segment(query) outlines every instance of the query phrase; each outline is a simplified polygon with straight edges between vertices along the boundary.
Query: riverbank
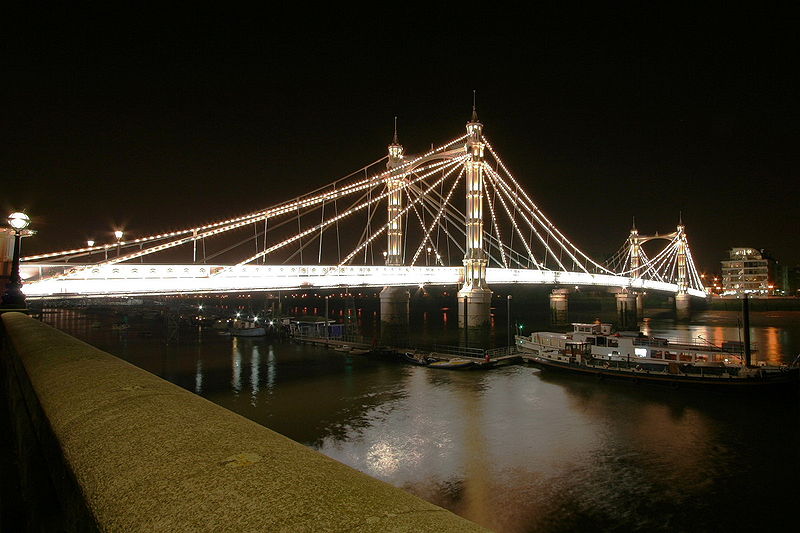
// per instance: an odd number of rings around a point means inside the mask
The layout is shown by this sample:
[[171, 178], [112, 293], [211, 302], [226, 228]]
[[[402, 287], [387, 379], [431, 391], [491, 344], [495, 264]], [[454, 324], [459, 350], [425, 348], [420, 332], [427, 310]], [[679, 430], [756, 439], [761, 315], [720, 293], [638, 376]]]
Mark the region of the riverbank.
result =
[[[800, 298], [794, 297], [749, 297], [750, 312], [785, 311], [800, 311]], [[712, 310], [727, 311], [740, 311], [742, 307], [742, 299], [733, 297], [723, 297], [713, 296], [707, 300], [708, 309]]]

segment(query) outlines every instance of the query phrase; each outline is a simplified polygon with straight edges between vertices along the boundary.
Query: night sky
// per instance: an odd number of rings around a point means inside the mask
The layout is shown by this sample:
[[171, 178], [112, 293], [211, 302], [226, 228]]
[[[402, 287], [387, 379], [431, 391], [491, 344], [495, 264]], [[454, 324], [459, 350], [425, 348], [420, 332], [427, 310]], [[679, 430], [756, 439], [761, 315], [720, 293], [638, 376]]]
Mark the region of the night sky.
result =
[[782, 263], [800, 264], [798, 182], [797, 36], [793, 23], [780, 13], [741, 13], [729, 19], [639, 8], [602, 16], [527, 12], [470, 18], [467, 4], [455, 4], [439, 12], [408, 12], [393, 24], [387, 15], [359, 21], [335, 12], [318, 14], [312, 22], [303, 13], [172, 15], [137, 13], [41, 13], [5, 18], [3, 32], [2, 133], [0, 159], [4, 210], [27, 210], [39, 234], [25, 241], [25, 254], [81, 246], [89, 236], [102, 243], [120, 225], [129, 237], [185, 227], [265, 207], [323, 185], [385, 155], [397, 114], [401, 141], [409, 154], [462, 135], [471, 109], [473, 88], [478, 91], [478, 113], [489, 139], [544, 212], [582, 249], [599, 260], [616, 250], [626, 238], [634, 215], [641, 234], [673, 232], [681, 211], [699, 268], [713, 272], [729, 246], [768, 248]]

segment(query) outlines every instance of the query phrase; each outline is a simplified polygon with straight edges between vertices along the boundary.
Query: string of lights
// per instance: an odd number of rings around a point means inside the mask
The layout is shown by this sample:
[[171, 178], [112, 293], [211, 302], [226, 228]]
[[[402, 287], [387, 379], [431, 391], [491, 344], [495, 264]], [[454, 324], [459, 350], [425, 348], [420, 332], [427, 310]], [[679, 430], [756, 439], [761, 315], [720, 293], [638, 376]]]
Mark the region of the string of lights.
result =
[[[520, 204], [529, 210], [530, 214], [540, 220], [540, 224], [548, 229], [555, 238], [559, 238], [571, 248], [598, 269], [609, 274], [614, 274], [589, 257], [567, 239], [558, 229], [544, 214], [533, 201], [519, 184], [497, 153], [496, 153], [488, 139], [482, 136], [482, 140], [495, 160], [503, 170], [511, 181], [522, 194], [525, 201]], [[584, 271], [588, 273], [587, 269], [583, 268]], [[579, 264], [576, 259], [576, 264]]]
[[[367, 240], [359, 245], [346, 256], [344, 260], [340, 262], [339, 266], [345, 265], [362, 249], [389, 228], [392, 222], [399, 219], [408, 212], [411, 207], [421, 200], [419, 197], [414, 200], [412, 204], [402, 209], [399, 214], [391, 219], [377, 231], [370, 236]], [[467, 159], [467, 155], [462, 157], [448, 162], [445, 168], [450, 170], [431, 185], [423, 194], [427, 194], [447, 178], [459, 165], [463, 160]], [[428, 174], [414, 178], [415, 179], [401, 185], [406, 188], [410, 183], [415, 183], [429, 176]], [[389, 195], [388, 192], [381, 196]], [[429, 174], [436, 173], [434, 171]]]
[[[526, 250], [531, 261], [537, 268], [541, 269], [541, 264], [536, 259], [532, 251], [520, 229], [514, 217], [512, 216], [511, 211], [501, 193], [498, 197], [502, 204], [512, 223], [512, 226], [519, 236]], [[496, 186], [496, 179], [498, 176], [487, 166], [486, 170], [491, 182]]]
[[[430, 234], [433, 228], [437, 226], [446, 207], [449, 203], [450, 199], [458, 184], [461, 180], [464, 174], [464, 168], [462, 166], [460, 171], [449, 190], [440, 208], [437, 212], [434, 219], [431, 224], [430, 228], [425, 232], [425, 239], [429, 239]], [[414, 266], [424, 246], [424, 240], [422, 241], [416, 250], [410, 265]], [[441, 263], [439, 250], [435, 246], [437, 259]]]
[[[502, 243], [502, 238], [498, 224], [491, 195], [487, 194], [486, 196], [487, 204], [489, 207], [492, 224], [498, 240]], [[504, 268], [508, 268], [508, 264], [506, 260], [506, 255], [501, 245], [500, 251], [502, 262]], [[497, 189], [495, 185], [494, 190], [496, 196], [497, 193]], [[487, 184], [491, 183], [491, 179], [487, 181]], [[489, 192], [487, 189], [487, 193]]]

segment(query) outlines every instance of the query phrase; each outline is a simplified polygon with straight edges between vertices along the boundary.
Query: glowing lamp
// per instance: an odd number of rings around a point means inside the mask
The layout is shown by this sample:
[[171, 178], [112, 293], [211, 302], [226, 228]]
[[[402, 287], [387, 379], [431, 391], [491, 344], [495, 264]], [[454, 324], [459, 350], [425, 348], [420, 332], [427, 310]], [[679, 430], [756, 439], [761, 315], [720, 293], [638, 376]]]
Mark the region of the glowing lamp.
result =
[[19, 270], [20, 260], [20, 247], [22, 232], [30, 223], [30, 218], [25, 214], [21, 212], [14, 212], [9, 215], [7, 220], [9, 225], [14, 229], [14, 245], [11, 270], [8, 282], [2, 295], [2, 305], [14, 308], [24, 308], [26, 304], [24, 295], [21, 290], [22, 286], [22, 281]]
[[14, 229], [18, 231], [26, 228], [30, 223], [30, 218], [25, 214], [21, 212], [14, 212], [9, 215], [7, 220], [9, 225]]

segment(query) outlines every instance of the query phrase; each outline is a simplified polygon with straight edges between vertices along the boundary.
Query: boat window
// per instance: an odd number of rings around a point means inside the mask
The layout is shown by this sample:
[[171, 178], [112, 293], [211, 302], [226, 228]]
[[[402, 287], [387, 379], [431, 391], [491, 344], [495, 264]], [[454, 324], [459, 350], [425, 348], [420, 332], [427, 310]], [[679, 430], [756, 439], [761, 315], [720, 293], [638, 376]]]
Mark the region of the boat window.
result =
[[677, 354], [667, 351], [665, 351], [664, 354], [664, 358], [667, 360], [676, 360]]
[[650, 357], [653, 358], [657, 359], [661, 359], [663, 358], [663, 354], [662, 351], [658, 350], [652, 350], [650, 353]]
[[606, 338], [604, 337], [597, 337], [596, 341], [596, 345], [599, 346], [606, 346]]
[[607, 341], [607, 346], [610, 347], [618, 347], [618, 340], [616, 339], [608, 338]]
[[587, 337], [586, 340], [586, 342], [592, 345], [595, 345], [595, 338], [593, 337]]
[[635, 348], [634, 351], [636, 356], [639, 357], [646, 357], [647, 355], [647, 350], [644, 348]]
[[696, 361], [706, 361], [708, 360], [708, 356], [703, 354], [697, 354], [696, 357]]
[[692, 355], [688, 353], [681, 353], [680, 356], [680, 360], [683, 361], [691, 361], [692, 359]]

